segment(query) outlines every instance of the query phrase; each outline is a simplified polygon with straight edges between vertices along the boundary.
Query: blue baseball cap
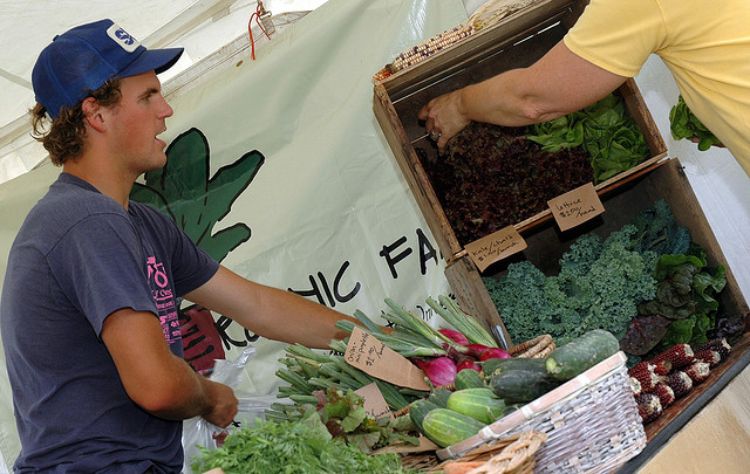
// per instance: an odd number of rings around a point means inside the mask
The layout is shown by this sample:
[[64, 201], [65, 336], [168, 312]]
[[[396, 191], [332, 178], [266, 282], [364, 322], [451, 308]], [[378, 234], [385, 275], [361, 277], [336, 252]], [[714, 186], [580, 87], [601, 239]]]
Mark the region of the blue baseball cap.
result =
[[62, 107], [74, 106], [111, 79], [128, 77], [154, 70], [157, 74], [166, 70], [176, 63], [183, 52], [184, 48], [155, 49], [149, 50], [110, 19], [106, 19], [73, 28], [58, 36], [40, 53], [32, 72], [32, 83], [36, 101], [44, 106], [48, 113], [53, 119], [58, 116]]

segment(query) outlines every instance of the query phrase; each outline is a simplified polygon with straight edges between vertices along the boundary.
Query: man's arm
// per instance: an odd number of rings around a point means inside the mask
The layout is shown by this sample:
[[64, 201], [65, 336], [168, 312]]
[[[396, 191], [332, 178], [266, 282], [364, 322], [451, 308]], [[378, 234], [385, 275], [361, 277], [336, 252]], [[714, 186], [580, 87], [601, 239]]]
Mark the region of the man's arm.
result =
[[447, 142], [472, 121], [491, 123], [506, 126], [521, 126], [548, 121], [578, 110], [596, 102], [619, 87], [627, 78], [607, 71], [573, 53], [561, 41], [531, 67], [507, 71], [477, 84], [467, 86], [432, 100], [419, 111], [419, 118], [426, 121], [426, 131], [439, 133], [438, 148], [443, 150]]
[[206, 283], [197, 289], [185, 295], [187, 299], [230, 318], [254, 333], [267, 338], [284, 342], [299, 343], [311, 348], [327, 348], [331, 339], [341, 339], [348, 334], [335, 328], [336, 321], [344, 319], [357, 323], [355, 319], [308, 300], [293, 293], [255, 283], [236, 274], [221, 265], [216, 274]]
[[[116, 311], [105, 319], [101, 335], [103, 341], [112, 357], [123, 385], [129, 397], [138, 405], [149, 413], [165, 419], [178, 420], [199, 416], [220, 427], [226, 427], [233, 419], [237, 412], [237, 400], [231, 388], [211, 381], [193, 371], [185, 361], [173, 355], [165, 341], [159, 319], [151, 312], [138, 312], [128, 308]], [[132, 343], [137, 334], [137, 344]]]

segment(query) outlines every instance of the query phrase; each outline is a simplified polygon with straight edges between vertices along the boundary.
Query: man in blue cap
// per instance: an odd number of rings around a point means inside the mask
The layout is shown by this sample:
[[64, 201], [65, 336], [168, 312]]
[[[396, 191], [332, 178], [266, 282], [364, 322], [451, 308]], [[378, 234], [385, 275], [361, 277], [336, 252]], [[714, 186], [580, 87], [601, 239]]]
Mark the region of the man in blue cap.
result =
[[13, 468], [18, 472], [58, 472], [159, 473], [178, 472], [182, 469], [181, 420], [198, 416], [225, 428], [237, 413], [237, 400], [230, 388], [197, 375], [183, 359], [176, 300], [180, 296], [231, 318], [260, 336], [324, 349], [331, 338], [343, 336], [334, 326], [337, 319], [355, 320], [293, 294], [250, 282], [218, 264], [195, 245], [172, 221], [150, 207], [128, 200], [133, 183], [140, 174], [165, 165], [165, 142], [158, 138], [173, 111], [164, 98], [157, 74], [177, 63], [183, 49], [149, 50], [109, 19], [73, 28], [57, 37], [41, 52], [31, 75], [37, 103], [32, 112], [35, 133], [63, 172], [28, 215], [10, 251], [0, 307], [0, 324], [22, 450]]

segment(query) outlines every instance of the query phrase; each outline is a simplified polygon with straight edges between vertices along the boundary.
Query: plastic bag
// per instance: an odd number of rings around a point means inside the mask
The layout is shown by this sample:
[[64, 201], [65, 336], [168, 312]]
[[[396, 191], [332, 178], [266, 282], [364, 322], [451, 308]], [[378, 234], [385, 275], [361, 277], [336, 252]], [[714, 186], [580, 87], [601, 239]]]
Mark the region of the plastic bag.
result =
[[[239, 385], [242, 374], [248, 361], [255, 352], [255, 348], [249, 346], [234, 361], [222, 360], [217, 360], [212, 373], [208, 378], [213, 381], [225, 384], [235, 390], [235, 395], [238, 399], [238, 413], [235, 419], [240, 427], [250, 424], [257, 418], [262, 418], [265, 412], [276, 399], [273, 395], [254, 396], [247, 394], [238, 393], [236, 389]], [[192, 470], [190, 466], [194, 457], [200, 454], [199, 447], [215, 449], [221, 445], [226, 435], [236, 428], [231, 425], [225, 429], [212, 424], [200, 417], [196, 417], [183, 421], [182, 443], [184, 452], [184, 458], [183, 473], [191, 474]]]

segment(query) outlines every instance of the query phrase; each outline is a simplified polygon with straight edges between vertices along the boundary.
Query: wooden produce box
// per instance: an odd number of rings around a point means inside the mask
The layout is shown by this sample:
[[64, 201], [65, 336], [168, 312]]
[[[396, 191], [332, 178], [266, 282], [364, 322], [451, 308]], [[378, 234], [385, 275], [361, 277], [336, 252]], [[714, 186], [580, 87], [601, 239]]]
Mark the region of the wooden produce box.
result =
[[[462, 40], [417, 64], [376, 82], [374, 88], [374, 111], [398, 163], [406, 179], [448, 265], [447, 276], [462, 308], [490, 326], [497, 326], [507, 336], [501, 321], [491, 302], [476, 292], [478, 273], [473, 262], [465, 258], [467, 242], [459, 242], [416, 151], [416, 146], [430, 154], [426, 159], [437, 159], [437, 149], [427, 136], [424, 127], [417, 119], [418, 110], [432, 98], [464, 86], [484, 80], [509, 69], [529, 66], [555, 45], [575, 22], [588, 2], [584, 0], [538, 0], [530, 6], [510, 15], [491, 26], [479, 30]], [[666, 156], [666, 146], [633, 80], [629, 80], [615, 92], [623, 99], [627, 111], [644, 136], [649, 150], [649, 156], [640, 164], [596, 185], [597, 194], [601, 195], [617, 187], [631, 177], [647, 172]], [[548, 209], [512, 225], [517, 231], [524, 232], [552, 218]]]
[[[745, 321], [745, 332], [739, 340], [733, 342], [729, 358], [710, 370], [708, 380], [694, 387], [689, 393], [666, 408], [661, 416], [645, 426], [648, 443], [643, 452], [624, 466], [620, 472], [634, 472], [661, 448], [671, 437], [707, 404], [738, 374], [750, 363], [750, 309], [691, 188], [678, 159], [663, 160], [650, 172], [632, 179], [602, 197], [602, 202], [606, 211], [594, 219], [568, 232], [560, 233], [553, 221], [545, 222], [528, 231], [524, 236], [528, 245], [527, 249], [510, 259], [514, 261], [527, 260], [546, 274], [555, 274], [559, 269], [558, 261], [578, 237], [588, 233], [595, 233], [604, 239], [613, 232], [632, 222], [643, 210], [651, 207], [659, 199], [665, 200], [670, 207], [677, 223], [688, 229], [694, 242], [701, 246], [707, 254], [709, 267], [721, 265], [726, 269], [726, 285], [720, 295], [720, 313], [743, 316]], [[477, 270], [467, 263], [465, 256], [453, 266], [463, 270], [454, 277], [470, 290], [466, 290], [490, 299], [489, 294]], [[492, 269], [497, 272], [489, 277], [499, 277], [505, 273], [509, 260]]]

